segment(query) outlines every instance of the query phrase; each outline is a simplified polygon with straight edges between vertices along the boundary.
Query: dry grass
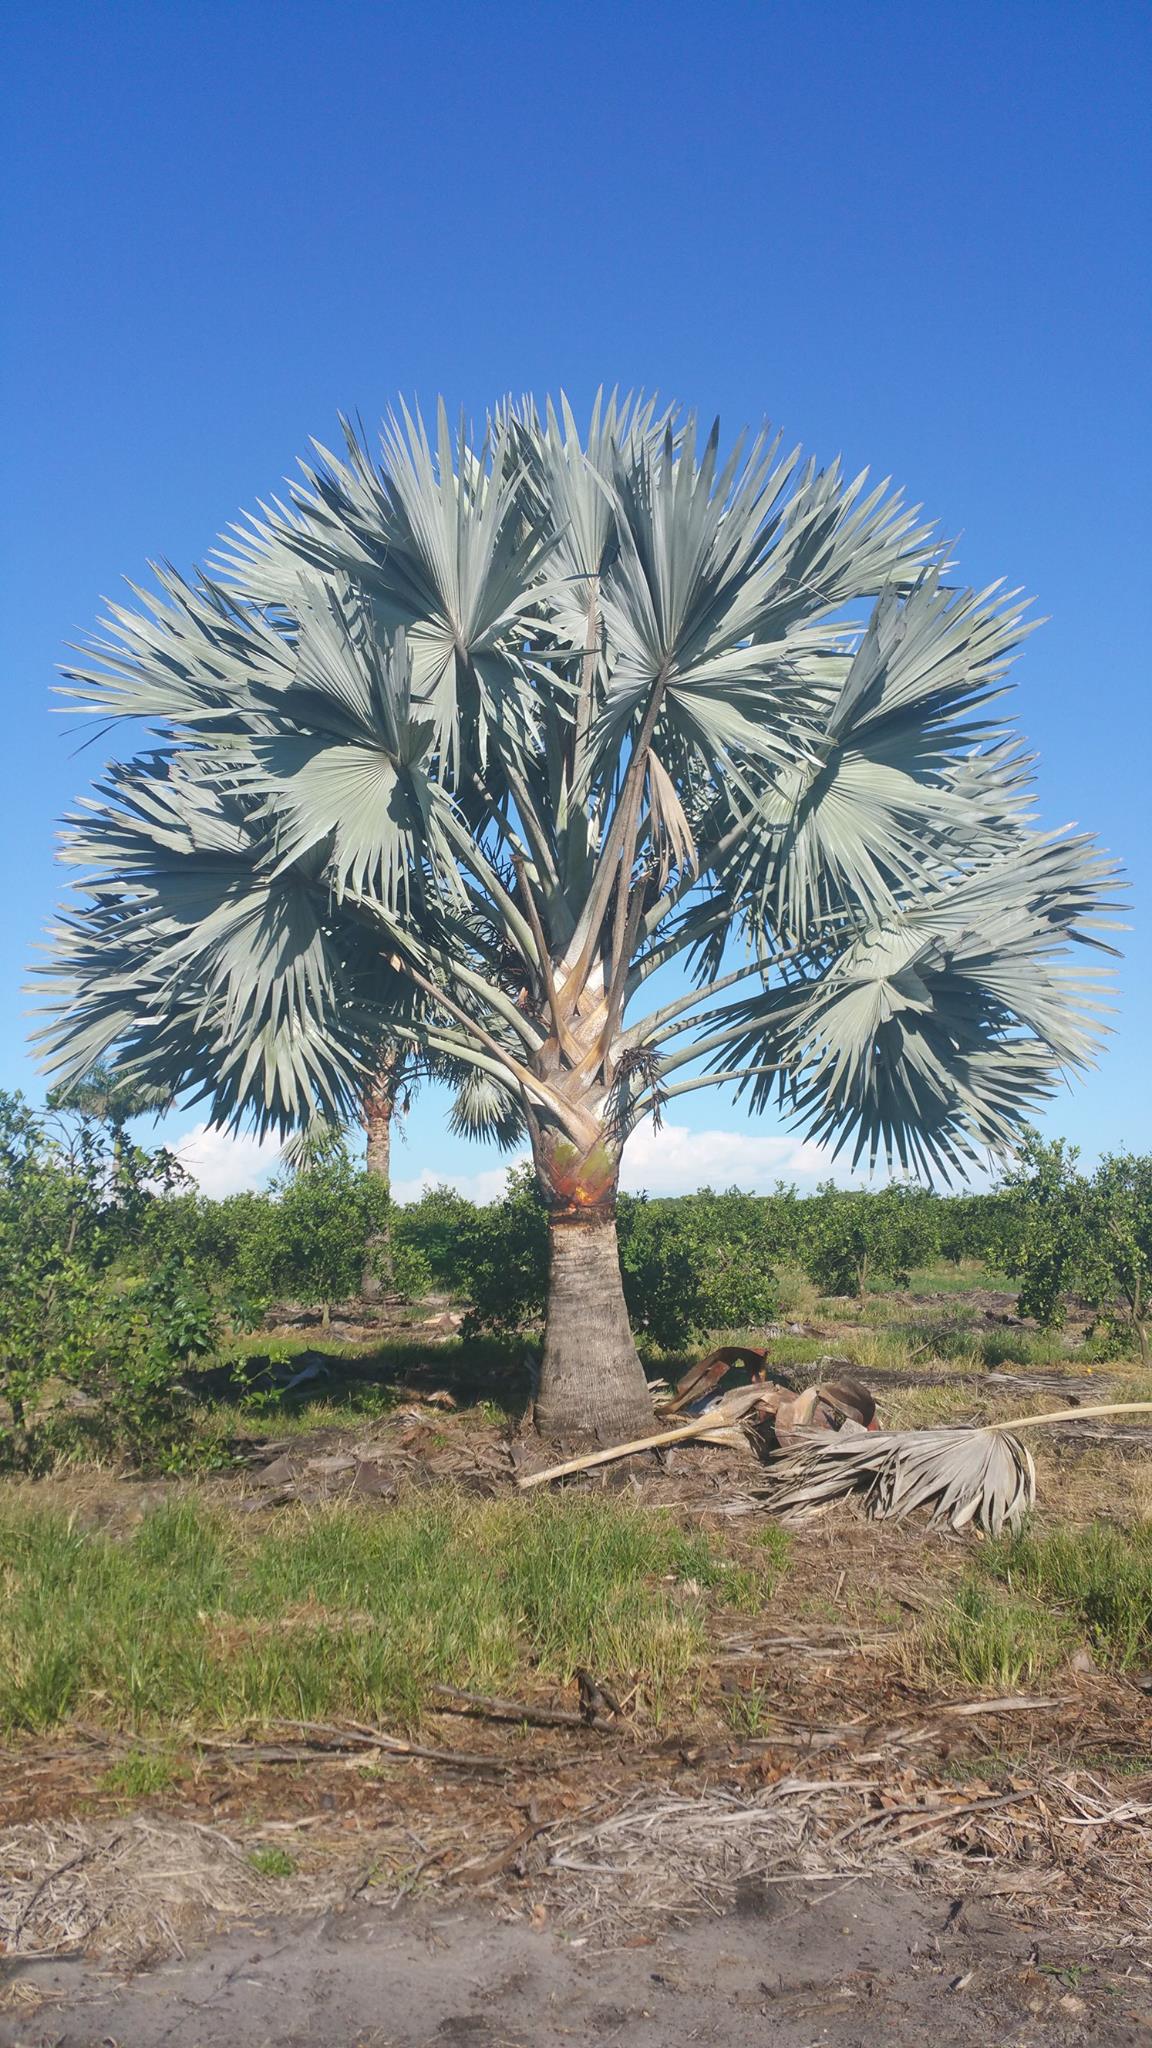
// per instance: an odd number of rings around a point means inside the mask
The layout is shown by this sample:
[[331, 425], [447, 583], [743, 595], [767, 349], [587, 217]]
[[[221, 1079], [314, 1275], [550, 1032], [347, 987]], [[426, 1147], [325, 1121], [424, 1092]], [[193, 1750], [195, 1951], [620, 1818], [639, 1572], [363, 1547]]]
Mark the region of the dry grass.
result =
[[182, 1938], [200, 1937], [217, 1921], [267, 1910], [322, 1910], [346, 1896], [347, 1885], [338, 1869], [312, 1871], [286, 1885], [285, 1852], [277, 1848], [250, 1850], [219, 1829], [192, 1823], [156, 1822], [138, 1818], [111, 1825], [73, 1822], [21, 1827], [0, 1832], [0, 1950], [9, 1957], [76, 1954], [94, 1950], [132, 1964], [182, 1950]]

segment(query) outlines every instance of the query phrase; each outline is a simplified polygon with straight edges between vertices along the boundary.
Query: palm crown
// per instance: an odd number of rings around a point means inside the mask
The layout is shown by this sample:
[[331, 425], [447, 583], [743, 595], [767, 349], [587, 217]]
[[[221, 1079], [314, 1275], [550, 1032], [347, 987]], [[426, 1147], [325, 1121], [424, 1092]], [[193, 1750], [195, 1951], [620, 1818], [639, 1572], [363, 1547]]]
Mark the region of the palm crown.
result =
[[[1003, 1149], [1062, 1072], [1091, 1058], [1102, 971], [1071, 956], [1070, 941], [1101, 946], [1112, 867], [1085, 836], [1037, 832], [1028, 815], [1031, 763], [1002, 723], [1004, 676], [1028, 626], [1017, 593], [950, 588], [939, 540], [888, 486], [819, 469], [763, 434], [722, 461], [715, 429], [701, 444], [694, 420], [615, 398], [598, 404], [582, 437], [568, 407], [505, 406], [476, 438], [438, 412], [435, 439], [406, 411], [386, 429], [378, 461], [352, 431], [342, 461], [322, 451], [293, 495], [235, 531], [212, 572], [188, 581], [165, 568], [137, 611], [114, 610], [93, 666], [69, 672], [85, 705], [151, 723], [155, 745], [109, 775], [70, 827], [65, 856], [84, 870], [81, 901], [56, 931], [48, 1057], [70, 1074], [110, 1055], [135, 1078], [206, 1095], [217, 1122], [249, 1116], [282, 1129], [352, 1113], [379, 1044], [397, 1041], [469, 1078], [458, 1114], [476, 1130], [528, 1126], [541, 1187], [557, 1219], [607, 1210], [628, 1131], [676, 1093], [721, 1079], [868, 1159], [950, 1169], [987, 1147]], [[650, 1009], [649, 978], [677, 962], [680, 977]]]

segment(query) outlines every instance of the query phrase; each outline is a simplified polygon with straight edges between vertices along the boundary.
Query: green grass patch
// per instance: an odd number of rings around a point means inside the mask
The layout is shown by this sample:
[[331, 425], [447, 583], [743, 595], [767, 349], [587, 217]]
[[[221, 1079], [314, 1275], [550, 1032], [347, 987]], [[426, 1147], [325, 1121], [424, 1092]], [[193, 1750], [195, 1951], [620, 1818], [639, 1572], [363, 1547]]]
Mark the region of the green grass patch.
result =
[[263, 1876], [282, 1879], [290, 1877], [295, 1873], [296, 1866], [292, 1858], [281, 1848], [274, 1846], [268, 1846], [255, 1849], [250, 1854], [248, 1859], [253, 1869]]
[[101, 1791], [130, 1800], [153, 1796], [169, 1787], [178, 1774], [179, 1766], [176, 1758], [162, 1750], [139, 1750], [128, 1752], [102, 1774], [99, 1783]]
[[976, 1691], [1014, 1692], [1035, 1685], [1060, 1662], [1067, 1649], [1066, 1631], [1059, 1619], [1028, 1598], [1013, 1597], [975, 1575], [961, 1583], [953, 1599], [927, 1624], [921, 1639], [922, 1655], [929, 1675], [937, 1682], [960, 1685]]
[[646, 1713], [657, 1719], [704, 1649], [708, 1604], [752, 1608], [769, 1596], [787, 1553], [775, 1540], [760, 1562], [734, 1567], [701, 1534], [683, 1532], [668, 1515], [628, 1503], [592, 1498], [497, 1502], [415, 1496], [383, 1514], [339, 1505], [314, 1513], [287, 1511], [264, 1531], [185, 1501], [155, 1509], [125, 1538], [87, 1529], [51, 1510], [0, 1508], [0, 1731], [45, 1730], [77, 1716], [151, 1732], [350, 1715], [415, 1722], [436, 1681], [489, 1691], [519, 1683], [568, 1681], [579, 1664], [618, 1682], [640, 1683]]
[[1031, 1530], [987, 1547], [961, 1583], [953, 1600], [927, 1624], [919, 1643], [927, 1669], [936, 1679], [958, 1681], [974, 1689], [1017, 1690], [1045, 1680], [1085, 1641], [1101, 1664], [1123, 1672], [1152, 1658], [1152, 1524], [1123, 1528], [1097, 1522], [1080, 1529]]
[[1095, 1522], [1084, 1528], [1025, 1532], [1013, 1540], [990, 1548], [986, 1568], [1015, 1593], [1029, 1595], [1059, 1616], [1067, 1629], [1086, 1639], [1096, 1656], [1113, 1667], [1124, 1671], [1152, 1656], [1152, 1524], [1126, 1528]]
[[952, 1261], [940, 1259], [912, 1269], [909, 1275], [909, 1292], [915, 1294], [963, 1294], [979, 1289], [1001, 1292], [1015, 1291], [1018, 1285], [1002, 1272], [975, 1260]]

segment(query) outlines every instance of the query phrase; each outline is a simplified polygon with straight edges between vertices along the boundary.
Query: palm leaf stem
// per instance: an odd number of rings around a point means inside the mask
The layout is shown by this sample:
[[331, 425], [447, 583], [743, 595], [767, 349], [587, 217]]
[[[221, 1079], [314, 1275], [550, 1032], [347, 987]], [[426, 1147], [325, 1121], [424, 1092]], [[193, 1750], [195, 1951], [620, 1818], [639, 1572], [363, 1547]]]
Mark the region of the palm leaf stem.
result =
[[530, 924], [519, 911], [513, 899], [503, 886], [487, 858], [453, 813], [445, 823], [446, 834], [459, 858], [491, 901], [497, 906], [526, 959], [533, 957], [535, 935]]
[[[764, 975], [777, 966], [812, 950], [812, 941], [805, 941], [767, 956], [760, 957], [723, 976], [711, 979], [703, 989], [696, 988], [653, 1011], [630, 1026], [622, 1042], [629, 1046], [650, 1039], [675, 1017], [694, 1011], [697, 1004], [710, 1002], [717, 994], [756, 974]], [[710, 1012], [686, 1015], [668, 1036], [673, 1036], [706, 1020]], [[730, 922], [730, 917], [717, 917], [717, 923]]]
[[514, 867], [535, 942], [539, 967], [551, 1016], [558, 1040], [565, 1054], [575, 1065], [581, 1054], [571, 1037], [556, 985], [550, 951], [541, 923], [539, 910], [532, 892], [524, 859], [514, 856]]
[[[597, 861], [592, 886], [580, 916], [569, 949], [569, 974], [581, 986], [594, 956], [596, 944], [612, 900], [612, 891], [618, 874], [627, 879], [631, 875], [647, 757], [667, 683], [671, 662], [665, 659], [654, 680], [652, 694], [635, 741]], [[628, 890], [625, 885], [618, 900], [611, 956], [613, 976], [628, 969], [620, 959], [620, 946], [627, 909]]]
[[739, 1037], [747, 1035], [747, 1024], [744, 1019], [695, 1041], [685, 1049], [661, 1060], [661, 1072], [665, 1074], [693, 1061]]
[[561, 886], [560, 877], [544, 826], [538, 815], [526, 782], [504, 749], [499, 755], [500, 765], [537, 866], [548, 881], [551, 888], [558, 891]]
[[769, 1073], [787, 1071], [786, 1063], [776, 1062], [710, 1073], [674, 1084], [666, 1089], [659, 1085], [653, 1092], [638, 1097], [634, 1106], [634, 1115], [637, 1122], [669, 1099], [706, 1086], [718, 1086]]
[[997, 1430], [1012, 1431], [1024, 1427], [1041, 1426], [1057, 1422], [1070, 1421], [1124, 1413], [1152, 1412], [1152, 1401], [1098, 1404], [1016, 1417], [1003, 1422], [996, 1422], [986, 1426]]
[[396, 953], [391, 960], [397, 971], [402, 972], [434, 1002], [474, 1035], [490, 1053], [504, 1074], [513, 1077], [524, 1091], [547, 1107], [578, 1144], [587, 1145], [595, 1141], [599, 1129], [593, 1119], [582, 1117], [553, 1090], [535, 1076], [444, 991]]

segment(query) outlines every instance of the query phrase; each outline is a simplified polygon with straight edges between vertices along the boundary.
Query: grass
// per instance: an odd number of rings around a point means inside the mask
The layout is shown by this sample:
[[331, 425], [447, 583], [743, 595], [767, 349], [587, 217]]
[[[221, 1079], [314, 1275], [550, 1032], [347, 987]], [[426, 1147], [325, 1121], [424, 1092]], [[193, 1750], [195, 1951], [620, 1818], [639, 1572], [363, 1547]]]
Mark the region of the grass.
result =
[[788, 1551], [778, 1531], [751, 1564], [730, 1565], [703, 1534], [682, 1531], [665, 1513], [596, 1498], [479, 1502], [446, 1494], [403, 1501], [385, 1515], [347, 1507], [285, 1514], [270, 1532], [182, 1501], [153, 1510], [123, 1539], [83, 1528], [57, 1511], [0, 1506], [0, 1732], [43, 1731], [79, 1717], [146, 1733], [337, 1716], [415, 1722], [436, 1681], [482, 1690], [567, 1681], [580, 1664], [621, 1685], [641, 1681], [643, 1711], [657, 1720], [705, 1648], [708, 1603], [751, 1609], [769, 1598]]
[[106, 1770], [99, 1781], [101, 1790], [131, 1801], [153, 1796], [169, 1787], [178, 1773], [178, 1760], [161, 1750], [141, 1751], [129, 1752]]
[[1025, 1594], [1054, 1611], [1086, 1640], [1096, 1656], [1116, 1669], [1128, 1670], [1152, 1657], [1152, 1526], [1146, 1523], [1125, 1528], [1095, 1522], [1082, 1529], [1057, 1528], [1040, 1532], [1026, 1531], [1010, 1542], [990, 1549], [987, 1568], [1015, 1593]]
[[979, 1289], [1001, 1292], [1014, 1292], [1019, 1284], [1003, 1273], [976, 1260], [966, 1259], [956, 1262], [940, 1259], [910, 1271], [908, 1292], [913, 1294], [932, 1293], [964, 1293]]
[[272, 1878], [289, 1878], [295, 1873], [296, 1866], [294, 1860], [281, 1848], [274, 1846], [268, 1846], [255, 1849], [249, 1855], [249, 1862], [254, 1870], [264, 1876]]
[[953, 1599], [925, 1625], [918, 1648], [927, 1675], [936, 1683], [963, 1685], [966, 1689], [1009, 1693], [1030, 1688], [1052, 1671], [1068, 1648], [1067, 1635], [1058, 1618], [1028, 1599], [1009, 1597], [974, 1574], [961, 1583]]
[[1123, 1673], [1152, 1660], [1152, 1524], [1121, 1527], [1097, 1522], [1082, 1528], [1033, 1529], [985, 1548], [947, 1606], [927, 1623], [917, 1647], [927, 1673], [939, 1681], [953, 1680], [977, 1690], [1014, 1691], [1048, 1679], [1078, 1645], [1087, 1644], [1099, 1664]]

